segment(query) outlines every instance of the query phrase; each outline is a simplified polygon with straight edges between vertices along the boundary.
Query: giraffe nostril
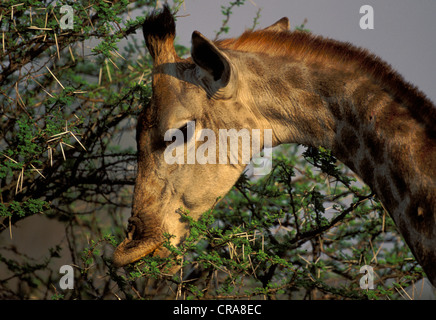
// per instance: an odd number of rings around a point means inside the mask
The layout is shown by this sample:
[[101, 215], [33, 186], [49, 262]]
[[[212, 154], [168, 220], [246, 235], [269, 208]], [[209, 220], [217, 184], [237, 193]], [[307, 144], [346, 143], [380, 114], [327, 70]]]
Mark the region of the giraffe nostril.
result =
[[128, 221], [127, 233], [127, 237], [129, 240], [133, 240], [134, 238], [135, 232], [137, 228], [137, 222], [140, 220], [136, 217], [130, 217]]

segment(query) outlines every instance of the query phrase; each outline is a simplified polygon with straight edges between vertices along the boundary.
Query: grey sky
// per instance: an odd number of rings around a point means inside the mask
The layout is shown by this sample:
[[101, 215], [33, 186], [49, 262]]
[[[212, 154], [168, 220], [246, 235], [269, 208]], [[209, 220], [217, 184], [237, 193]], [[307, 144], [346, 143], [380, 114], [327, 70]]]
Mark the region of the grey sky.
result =
[[[337, 40], [346, 41], [365, 48], [378, 55], [394, 67], [406, 80], [419, 87], [432, 101], [436, 103], [436, 0], [294, 0], [290, 1], [280, 0], [247, 0], [244, 6], [234, 8], [230, 23], [230, 33], [224, 37], [237, 36], [247, 28], [251, 27], [258, 8], [262, 8], [258, 27], [266, 27], [285, 15], [290, 19], [292, 28], [302, 23], [304, 19], [308, 19], [307, 27], [315, 34], [326, 36]], [[179, 10], [179, 15], [190, 15], [178, 18], [177, 25], [177, 34], [179, 42], [184, 45], [190, 46], [191, 31], [198, 30], [208, 37], [213, 38], [223, 19], [221, 12], [221, 5], [227, 5], [231, 0], [185, 0], [185, 5]], [[374, 30], [360, 30], [359, 22], [362, 15], [358, 11], [362, 5], [371, 5], [374, 10]]]

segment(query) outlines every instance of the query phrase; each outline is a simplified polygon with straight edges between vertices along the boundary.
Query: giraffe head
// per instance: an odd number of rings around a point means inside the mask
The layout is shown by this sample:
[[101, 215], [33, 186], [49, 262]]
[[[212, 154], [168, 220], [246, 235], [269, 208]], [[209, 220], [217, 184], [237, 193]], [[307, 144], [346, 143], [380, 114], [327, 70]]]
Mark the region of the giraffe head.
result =
[[[175, 28], [174, 18], [166, 6], [161, 14], [152, 14], [145, 22], [143, 28], [146, 44], [153, 60], [152, 95], [151, 100], [138, 117], [137, 132], [138, 169], [133, 198], [132, 215], [129, 221], [126, 239], [115, 250], [113, 258], [114, 265], [121, 266], [133, 262], [148, 254], [153, 253], [163, 256], [167, 253], [162, 247], [165, 232], [174, 235], [172, 243], [176, 245], [187, 235], [188, 231], [178, 209], [182, 208], [189, 211], [191, 216], [197, 219], [231, 189], [247, 165], [241, 161], [230, 163], [231, 154], [223, 155], [229, 162], [225, 166], [218, 150], [220, 128], [239, 132], [250, 124], [250, 128], [264, 129], [265, 125], [257, 115], [247, 112], [244, 99], [248, 99], [239, 90], [239, 80], [238, 67], [228, 54], [198, 32], [193, 32], [191, 58], [183, 59], [177, 56], [174, 46]], [[288, 19], [282, 19], [272, 26], [272, 31], [289, 28]], [[263, 131], [259, 136], [259, 151], [263, 148]], [[199, 161], [198, 154], [207, 157], [208, 162]], [[177, 139], [173, 132], [183, 133], [181, 140]], [[206, 143], [210, 147], [207, 151], [203, 149]], [[177, 151], [181, 151], [181, 155], [176, 159]], [[190, 154], [196, 156], [195, 160], [190, 159]]]

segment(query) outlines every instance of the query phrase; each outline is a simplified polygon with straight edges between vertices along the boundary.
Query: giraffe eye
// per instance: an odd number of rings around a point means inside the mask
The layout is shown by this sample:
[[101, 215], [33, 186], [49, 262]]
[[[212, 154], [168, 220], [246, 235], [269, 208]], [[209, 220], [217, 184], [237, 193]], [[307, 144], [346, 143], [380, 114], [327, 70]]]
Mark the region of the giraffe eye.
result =
[[186, 123], [186, 124], [179, 128], [179, 129], [182, 133], [184, 138], [184, 143], [187, 143], [188, 139], [188, 123]]
[[172, 143], [176, 141], [176, 135], [181, 143], [182, 139], [181, 141], [179, 134], [181, 133], [183, 138], [183, 143], [185, 144], [193, 137], [189, 136], [190, 132], [192, 134], [189, 130], [191, 130], [195, 128], [195, 122], [193, 121], [188, 121], [179, 127], [177, 130], [171, 129], [166, 132], [164, 137], [165, 145], [167, 146]]

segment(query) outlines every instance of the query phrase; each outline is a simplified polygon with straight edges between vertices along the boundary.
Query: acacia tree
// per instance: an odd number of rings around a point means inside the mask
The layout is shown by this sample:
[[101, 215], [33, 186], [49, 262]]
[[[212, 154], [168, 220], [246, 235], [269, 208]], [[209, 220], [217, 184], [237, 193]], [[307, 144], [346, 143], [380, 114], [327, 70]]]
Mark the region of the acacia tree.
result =
[[[124, 137], [133, 135], [138, 113], [151, 96], [150, 76], [152, 64], [142, 42], [131, 36], [141, 27], [146, 13], [155, 8], [155, 1], [101, 0], [59, 1], [11, 0], [0, 5], [0, 35], [2, 39], [0, 51], [0, 129], [0, 234], [3, 238], [23, 219], [42, 216], [59, 221], [65, 228], [66, 242], [46, 249], [46, 256], [36, 259], [24, 255], [10, 242], [0, 246], [0, 298], [112, 299], [173, 298], [201, 299], [220, 298], [316, 299], [343, 298], [355, 299], [398, 298], [405, 294], [404, 288], [423, 278], [423, 272], [398, 234], [392, 221], [367, 186], [357, 181], [352, 172], [338, 162], [327, 150], [308, 148], [292, 145], [280, 149], [274, 154], [272, 174], [258, 180], [243, 175], [230, 193], [198, 221], [194, 221], [182, 207], [179, 212], [191, 228], [190, 236], [179, 248], [164, 244], [173, 253], [167, 258], [147, 257], [122, 269], [115, 269], [110, 262], [110, 252], [124, 237], [124, 225], [129, 214], [136, 163], [136, 147], [123, 145]], [[59, 275], [55, 261], [67, 258], [75, 268], [75, 282], [73, 290], [62, 290], [59, 286]], [[359, 269], [366, 264], [374, 269], [374, 290], [361, 290]], [[232, 11], [246, 1], [234, 1], [222, 7], [223, 23], [216, 35], [226, 34]], [[61, 28], [63, 5], [69, 5], [73, 11], [73, 29]], [[176, 44], [177, 53], [182, 57], [189, 50]], [[175, 13], [182, 1], [175, 1], [171, 7]], [[128, 40], [124, 48], [119, 45], [123, 37]], [[259, 12], [254, 20], [254, 27], [260, 17]]]

